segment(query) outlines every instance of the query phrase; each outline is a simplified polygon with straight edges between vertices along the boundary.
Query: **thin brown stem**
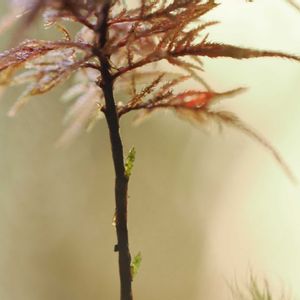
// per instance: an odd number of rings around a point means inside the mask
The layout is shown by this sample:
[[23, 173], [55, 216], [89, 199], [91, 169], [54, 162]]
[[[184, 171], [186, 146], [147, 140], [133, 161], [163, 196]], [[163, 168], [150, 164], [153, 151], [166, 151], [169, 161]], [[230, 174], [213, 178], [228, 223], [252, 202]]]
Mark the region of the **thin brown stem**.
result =
[[102, 88], [105, 100], [105, 110], [104, 112], [109, 130], [115, 175], [115, 193], [116, 215], [116, 227], [118, 243], [115, 250], [119, 252], [119, 270], [121, 289], [120, 300], [132, 300], [132, 291], [131, 284], [132, 280], [131, 271], [131, 257], [128, 242], [127, 215], [127, 200], [128, 178], [125, 173], [123, 150], [122, 142], [119, 131], [119, 119], [113, 93], [113, 78], [110, 71], [111, 67], [109, 61], [109, 57], [101, 52], [106, 43], [108, 32], [108, 19], [111, 2], [106, 0], [99, 16], [99, 22], [97, 30], [99, 36], [98, 49], [101, 51], [97, 51], [101, 66], [100, 69], [102, 79], [101, 80], [100, 87]]

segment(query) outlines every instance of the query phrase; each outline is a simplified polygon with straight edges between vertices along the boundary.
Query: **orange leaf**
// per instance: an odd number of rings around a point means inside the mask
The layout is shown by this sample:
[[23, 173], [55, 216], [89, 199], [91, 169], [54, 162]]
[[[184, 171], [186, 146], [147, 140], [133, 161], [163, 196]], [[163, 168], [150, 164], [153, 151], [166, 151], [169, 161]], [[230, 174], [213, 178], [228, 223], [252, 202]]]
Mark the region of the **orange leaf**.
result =
[[184, 102], [182, 106], [186, 107], [187, 108], [197, 108], [202, 107], [207, 105], [210, 100], [211, 100], [214, 95], [214, 93], [210, 92], [202, 92], [194, 98], [191, 99], [191, 100]]

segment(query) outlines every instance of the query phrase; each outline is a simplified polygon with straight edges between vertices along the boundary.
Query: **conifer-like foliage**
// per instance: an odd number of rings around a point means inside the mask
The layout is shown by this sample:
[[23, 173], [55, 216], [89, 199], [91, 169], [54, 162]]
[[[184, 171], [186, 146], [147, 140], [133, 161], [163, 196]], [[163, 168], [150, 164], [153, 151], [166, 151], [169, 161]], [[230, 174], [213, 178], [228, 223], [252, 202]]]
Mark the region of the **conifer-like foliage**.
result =
[[[123, 0], [26, 0], [18, 2], [24, 6], [24, 12], [19, 29], [28, 27], [41, 13], [46, 27], [56, 27], [63, 36], [58, 40], [25, 40], [16, 46], [0, 54], [0, 84], [7, 87], [26, 83], [26, 88], [9, 112], [9, 116], [14, 116], [18, 111], [33, 96], [43, 94], [72, 77], [74, 83], [71, 88], [64, 93], [63, 97], [71, 102], [66, 118], [68, 126], [59, 142], [66, 142], [82, 129], [92, 126], [98, 119], [105, 118], [109, 129], [116, 180], [116, 224], [118, 240], [115, 250], [119, 252], [121, 295], [122, 300], [132, 299], [131, 285], [132, 277], [130, 264], [131, 260], [128, 244], [127, 221], [127, 188], [134, 158], [128, 158], [131, 162], [130, 173], [125, 166], [122, 143], [119, 132], [119, 119], [132, 111], [139, 111], [139, 116], [143, 117], [161, 109], [172, 110], [181, 118], [199, 125], [212, 120], [221, 126], [226, 125], [234, 127], [254, 138], [270, 151], [291, 178], [292, 175], [277, 152], [261, 137], [246, 125], [233, 113], [217, 110], [217, 104], [221, 99], [230, 98], [243, 91], [240, 87], [227, 91], [217, 91], [202, 79], [204, 71], [203, 57], [213, 58], [226, 57], [238, 60], [265, 57], [284, 58], [296, 61], [300, 60], [298, 56], [286, 53], [245, 48], [211, 41], [208, 34], [210, 27], [218, 24], [216, 20], [207, 21], [206, 15], [220, 4], [213, 0], [140, 0], [136, 6], [129, 8]], [[70, 34], [67, 22], [80, 24], [82, 28], [75, 34]], [[164, 67], [159, 68], [161, 62], [166, 62], [172, 66], [170, 72]], [[194, 89], [187, 89], [184, 82], [193, 82]], [[4, 27], [11, 21], [9, 17]]]

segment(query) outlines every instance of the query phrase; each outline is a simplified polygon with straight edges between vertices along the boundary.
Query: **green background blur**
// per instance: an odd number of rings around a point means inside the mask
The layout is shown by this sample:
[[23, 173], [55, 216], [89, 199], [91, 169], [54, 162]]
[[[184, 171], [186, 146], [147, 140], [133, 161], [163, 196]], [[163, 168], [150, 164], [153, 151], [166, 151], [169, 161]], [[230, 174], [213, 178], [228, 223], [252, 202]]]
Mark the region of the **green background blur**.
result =
[[[121, 131], [126, 152], [134, 145], [138, 151], [129, 191], [129, 225], [131, 254], [141, 251], [143, 259], [141, 268], [133, 284], [135, 299], [147, 300], [160, 299], [168, 300], [225, 299], [231, 298], [227, 282], [236, 279], [243, 286], [250, 268], [259, 276], [268, 278], [277, 293], [284, 286], [295, 295], [300, 295], [300, 220], [300, 199], [298, 189], [291, 184], [278, 166], [261, 146], [233, 130], [225, 129], [221, 135], [214, 128], [203, 131], [177, 119], [171, 114], [159, 113], [138, 127], [132, 126], [132, 117], [124, 118]], [[115, 232], [111, 224], [114, 210], [113, 185], [114, 178], [107, 130], [104, 121], [99, 123], [91, 133], [83, 133], [67, 147], [58, 150], [54, 145], [64, 129], [62, 122], [67, 106], [60, 99], [61, 87], [42, 97], [36, 97], [14, 118], [7, 117], [6, 113], [19, 94], [21, 89], [9, 90], [1, 100], [0, 113], [0, 298], [7, 300], [67, 300], [118, 299], [119, 289], [116, 255], [113, 251]], [[300, 179], [299, 139], [300, 87], [300, 65], [286, 60], [263, 59], [238, 62], [228, 59], [206, 60], [206, 79], [219, 91], [241, 86], [252, 87], [243, 95], [223, 102], [220, 107], [232, 110], [270, 140], [282, 154]], [[264, 0], [251, 4], [236, 0], [229, 1], [206, 17], [223, 22], [211, 30], [210, 39], [244, 46], [286, 51], [300, 54], [300, 15], [281, 1]], [[2, 50], [9, 46], [12, 30], [3, 35], [0, 44]], [[47, 39], [47, 32], [34, 27], [31, 34]], [[4, 4], [0, 2], [1, 15], [5, 14]]]

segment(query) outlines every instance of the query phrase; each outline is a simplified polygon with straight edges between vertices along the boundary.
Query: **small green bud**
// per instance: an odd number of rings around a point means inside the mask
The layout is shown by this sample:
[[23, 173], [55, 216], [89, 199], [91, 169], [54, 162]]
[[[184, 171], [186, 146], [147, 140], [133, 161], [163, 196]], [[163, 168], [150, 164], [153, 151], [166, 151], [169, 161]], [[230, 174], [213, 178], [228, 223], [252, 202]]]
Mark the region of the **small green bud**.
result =
[[129, 152], [126, 159], [125, 164], [125, 174], [128, 179], [131, 175], [135, 159], [136, 153], [136, 151], [134, 147], [132, 147]]
[[137, 274], [140, 268], [142, 260], [142, 256], [140, 251], [137, 255], [135, 255], [131, 263], [131, 273], [133, 279]]

